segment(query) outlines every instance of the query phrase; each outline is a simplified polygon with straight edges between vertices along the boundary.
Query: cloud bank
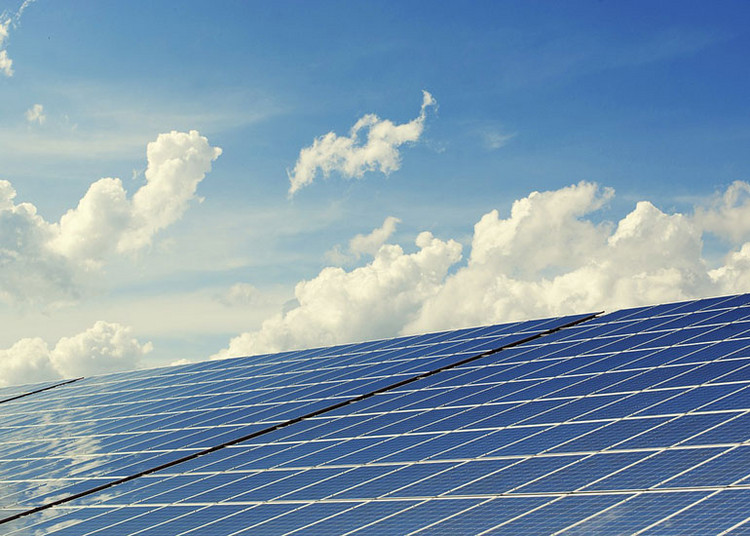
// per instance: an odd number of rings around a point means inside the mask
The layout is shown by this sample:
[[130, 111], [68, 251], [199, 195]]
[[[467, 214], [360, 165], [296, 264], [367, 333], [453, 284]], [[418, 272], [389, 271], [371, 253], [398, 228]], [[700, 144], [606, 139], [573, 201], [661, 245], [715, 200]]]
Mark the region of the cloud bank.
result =
[[398, 148], [405, 143], [418, 141], [424, 129], [427, 108], [436, 106], [436, 101], [429, 92], [423, 90], [423, 100], [419, 116], [407, 123], [397, 125], [387, 119], [381, 120], [376, 114], [368, 114], [359, 119], [350, 130], [349, 136], [339, 136], [332, 131], [315, 139], [312, 145], [301, 150], [297, 161], [292, 171], [287, 173], [290, 182], [289, 195], [291, 196], [301, 188], [312, 183], [320, 170], [326, 178], [335, 170], [344, 178], [361, 178], [365, 172], [378, 170], [386, 175], [400, 168], [400, 154]]
[[[227, 357], [290, 349], [538, 317], [612, 309], [707, 296], [750, 291], [750, 207], [748, 182], [734, 182], [727, 190], [687, 214], [664, 212], [648, 201], [641, 201], [619, 221], [601, 221], [615, 191], [587, 181], [553, 191], [535, 192], [514, 202], [510, 214], [504, 217], [495, 209], [481, 217], [474, 227], [469, 256], [461, 263], [461, 245], [452, 240], [443, 241], [425, 232], [417, 239], [418, 252], [408, 254], [399, 245], [382, 244], [371, 262], [346, 272], [343, 268], [324, 268], [315, 278], [299, 283], [294, 291], [299, 305], [264, 322], [259, 330], [239, 335], [214, 357]], [[707, 233], [722, 236], [727, 246], [722, 262], [713, 266], [703, 257], [703, 239]]]
[[131, 329], [116, 323], [110, 323], [99, 321], [86, 331], [70, 337], [62, 337], [52, 349], [42, 338], [29, 338], [20, 340], [8, 349], [0, 349], [0, 386], [12, 385], [100, 374], [137, 368], [141, 363], [141, 358], [152, 350], [151, 343], [142, 344], [132, 336]]
[[209, 145], [208, 140], [196, 131], [184, 132], [173, 131], [159, 136], [147, 146], [146, 183], [129, 198], [119, 178], [103, 178], [93, 183], [75, 208], [67, 211], [57, 223], [46, 222], [38, 213], [33, 203], [15, 203], [16, 193], [10, 182], [0, 179], [0, 300], [11, 303], [48, 302], [76, 297], [79, 279], [88, 271], [99, 269], [110, 255], [135, 252], [149, 245], [156, 233], [180, 219], [195, 196], [197, 185], [211, 169], [211, 164], [221, 153], [221, 149]]
[[348, 339], [363, 339], [393, 334], [418, 312], [422, 305], [439, 292], [449, 268], [461, 259], [461, 245], [452, 240], [444, 241], [435, 238], [428, 232], [423, 232], [416, 239], [417, 252], [405, 253], [401, 246], [385, 244], [377, 252], [372, 262], [348, 272], [339, 267], [327, 267], [314, 279], [298, 283], [295, 289], [295, 296], [299, 305], [285, 313], [269, 318], [258, 332], [242, 334], [231, 341], [229, 347], [213, 357], [227, 357], [266, 351], [279, 351], [290, 348], [338, 342], [343, 336]]

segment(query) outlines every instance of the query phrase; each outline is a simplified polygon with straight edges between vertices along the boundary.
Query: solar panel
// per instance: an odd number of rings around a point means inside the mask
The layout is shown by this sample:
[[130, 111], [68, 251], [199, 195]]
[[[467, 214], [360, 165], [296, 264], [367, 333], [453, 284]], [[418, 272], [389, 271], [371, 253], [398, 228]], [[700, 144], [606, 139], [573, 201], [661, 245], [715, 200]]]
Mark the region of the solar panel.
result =
[[520, 341], [585, 318], [578, 316], [468, 329], [265, 356], [258, 356], [170, 368], [107, 375], [59, 385], [51, 390], [38, 389], [34, 396], [7, 400], [0, 420], [2, 457], [0, 464], [0, 476], [6, 484], [0, 488], [0, 516], [5, 518], [93, 489], [268, 430], [371, 393]]
[[443, 333], [85, 379], [3, 404], [0, 476], [5, 533], [72, 535], [209, 534], [213, 536], [248, 534], [629, 534], [739, 533], [750, 528], [750, 519], [742, 507], [750, 492], [750, 295], [741, 295], [623, 310], [594, 317], [580, 316]]

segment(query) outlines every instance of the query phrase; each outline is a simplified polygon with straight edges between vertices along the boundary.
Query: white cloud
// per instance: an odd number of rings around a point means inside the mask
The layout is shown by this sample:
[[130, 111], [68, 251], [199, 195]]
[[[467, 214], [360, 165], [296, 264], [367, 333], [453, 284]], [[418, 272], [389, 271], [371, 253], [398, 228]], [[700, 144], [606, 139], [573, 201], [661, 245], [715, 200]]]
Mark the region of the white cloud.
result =
[[[750, 241], [727, 251], [723, 265], [711, 270], [702, 255], [703, 234], [722, 231], [731, 235], [730, 227], [723, 226], [721, 216], [740, 223], [750, 221], [750, 204], [738, 201], [740, 193], [750, 191], [748, 183], [735, 183], [721, 196], [722, 202], [710, 209], [696, 209], [694, 214], [666, 213], [647, 201], [638, 202], [631, 212], [615, 222], [602, 222], [601, 214], [615, 194], [613, 190], [584, 182], [554, 191], [535, 192], [515, 202], [507, 218], [494, 209], [475, 224], [470, 257], [459, 266], [460, 247], [455, 241], [442, 241], [420, 234], [420, 251], [409, 255], [396, 245], [382, 245], [371, 264], [347, 272], [340, 268], [324, 268], [316, 278], [297, 284], [297, 306], [264, 322], [260, 330], [238, 336], [216, 356], [223, 357], [461, 327], [522, 319], [618, 308], [685, 299], [750, 291]], [[746, 235], [739, 232], [732, 236], [736, 240]]]
[[504, 147], [512, 139], [517, 135], [515, 134], [503, 134], [499, 132], [493, 131], [488, 131], [483, 134], [486, 147], [491, 150], [495, 150]]
[[744, 241], [750, 239], [750, 196], [750, 184], [742, 181], [734, 181], [723, 194], [718, 192], [706, 207], [697, 207], [695, 216], [700, 226], [704, 229], [718, 236], [729, 240], [736, 244], [740, 244]]
[[58, 223], [49, 223], [37, 214], [35, 206], [29, 203], [14, 204], [16, 193], [9, 182], [0, 180], [0, 296], [6, 302], [54, 301], [66, 297], [75, 297], [76, 281], [81, 274], [100, 267], [109, 255], [116, 253], [131, 253], [149, 245], [157, 232], [178, 220], [195, 197], [197, 185], [211, 168], [211, 162], [221, 154], [221, 149], [209, 145], [207, 140], [195, 131], [184, 133], [172, 131], [158, 136], [157, 140], [148, 144], [146, 182], [129, 200], [119, 178], [105, 178], [94, 182], [75, 208], [63, 215]]
[[5, 43], [9, 37], [9, 28], [12, 22], [14, 27], [18, 26], [23, 12], [36, 0], [25, 0], [13, 16], [8, 15], [7, 11], [0, 14], [4, 20], [0, 21], [0, 73], [2, 73], [7, 77], [12, 77], [13, 73], [13, 62], [10, 58], [5, 48]]
[[246, 283], [238, 283], [233, 285], [223, 293], [217, 296], [219, 302], [229, 307], [238, 306], [245, 306], [253, 303], [258, 297], [258, 291], [253, 285]]
[[333, 263], [338, 265], [351, 261], [355, 261], [360, 259], [364, 255], [374, 256], [383, 244], [392, 236], [401, 220], [393, 216], [387, 216], [381, 227], [374, 229], [370, 234], [358, 234], [351, 239], [348, 244], [348, 251], [343, 251], [340, 245], [335, 246], [334, 248], [326, 253], [326, 258]]
[[141, 358], [152, 350], [151, 343], [142, 344], [132, 336], [132, 329], [119, 324], [100, 321], [87, 330], [74, 336], [61, 338], [51, 350], [42, 338], [29, 338], [20, 340], [7, 349], [0, 349], [0, 386], [93, 375], [137, 368], [141, 363]]
[[461, 245], [452, 240], [442, 241], [425, 232], [417, 237], [416, 244], [419, 249], [414, 253], [406, 253], [398, 245], [383, 245], [371, 263], [348, 272], [340, 268], [329, 267], [324, 269], [313, 280], [299, 282], [294, 290], [298, 305], [265, 321], [259, 331], [240, 335], [231, 341], [229, 347], [213, 357], [229, 357], [261, 352], [329, 344], [345, 341], [391, 335], [411, 320], [425, 301], [439, 290], [447, 272], [461, 257]]
[[9, 33], [8, 29], [11, 22], [11, 18], [8, 18], [4, 21], [0, 22], [0, 72], [4, 74], [7, 77], [11, 77], [13, 73], [12, 65], [13, 61], [9, 57], [6, 50], [3, 48], [6, 40], [7, 40]]
[[30, 123], [37, 123], [40, 125], [44, 124], [46, 120], [46, 116], [44, 113], [43, 105], [39, 104], [33, 104], [32, 108], [28, 109], [25, 113], [26, 120]]
[[49, 245], [56, 235], [54, 227], [37, 214], [36, 207], [29, 203], [14, 204], [16, 193], [8, 181], [0, 180], [0, 300], [7, 302], [32, 303], [39, 300], [54, 301], [75, 297], [75, 270], [69, 259], [50, 249]]
[[365, 254], [370, 255], [375, 255], [380, 248], [388, 239], [395, 232], [397, 224], [402, 221], [398, 218], [389, 215], [384, 221], [382, 226], [374, 230], [370, 233], [366, 235], [359, 234], [352, 238], [349, 243], [349, 248], [350, 252], [358, 256]]
[[595, 225], [589, 218], [613, 196], [613, 190], [600, 190], [595, 184], [583, 182], [557, 191], [532, 194], [516, 202], [509, 218], [500, 220], [495, 212], [485, 215], [476, 226], [471, 257], [468, 264], [446, 279], [442, 291], [423, 304], [419, 317], [406, 328], [408, 332], [487, 323], [632, 306], [717, 293], [701, 255], [701, 231], [689, 217], [679, 214], [667, 215], [647, 201], [642, 201], [614, 227], [607, 224]]
[[188, 133], [172, 132], [168, 134], [160, 134], [155, 142], [149, 143], [147, 149], [148, 166], [145, 173], [147, 183], [134, 194], [132, 201], [131, 223], [126, 233], [121, 237], [117, 247], [119, 251], [133, 251], [149, 244], [153, 235], [179, 219], [185, 211], [190, 201], [194, 199], [198, 184], [211, 169], [211, 162], [218, 158], [222, 152], [220, 148], [210, 146], [207, 139], [194, 130]]
[[[359, 119], [351, 129], [348, 136], [339, 136], [332, 132], [315, 139], [312, 145], [301, 150], [294, 168], [288, 175], [290, 182], [289, 195], [293, 195], [299, 189], [313, 182], [319, 170], [327, 177], [334, 171], [346, 178], [361, 178], [365, 172], [378, 170], [385, 174], [398, 170], [400, 166], [400, 155], [398, 148], [405, 143], [418, 141], [423, 131], [427, 107], [436, 106], [436, 101], [429, 92], [423, 90], [423, 101], [419, 116], [407, 123], [397, 125], [389, 120], [381, 120], [376, 114], [368, 114]], [[366, 131], [366, 141], [361, 140]]]

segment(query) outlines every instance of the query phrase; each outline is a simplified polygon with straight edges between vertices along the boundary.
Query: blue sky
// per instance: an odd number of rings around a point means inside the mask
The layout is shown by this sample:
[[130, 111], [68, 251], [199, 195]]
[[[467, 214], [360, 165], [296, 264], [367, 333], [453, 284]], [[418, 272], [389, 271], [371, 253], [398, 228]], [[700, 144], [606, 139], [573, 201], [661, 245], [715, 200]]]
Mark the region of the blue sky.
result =
[[[394, 335], [398, 333], [750, 290], [750, 208], [745, 180], [750, 180], [750, 75], [745, 67], [750, 49], [750, 7], [744, 2], [358, 2], [23, 2], [0, 3], [7, 32], [0, 45], [13, 65], [0, 76], [0, 176], [17, 192], [0, 225], [6, 277], [0, 278], [0, 356], [19, 381], [62, 373], [61, 362], [83, 363], [84, 352], [97, 355], [102, 367], [154, 364]], [[158, 205], [139, 229], [149, 235], [140, 246], [123, 246], [138, 217], [103, 225], [104, 205], [86, 204], [96, 216], [87, 234], [60, 231], [58, 223], [100, 178], [119, 177], [129, 200], [146, 183], [147, 145], [163, 135], [193, 131], [208, 141], [183, 141], [222, 149], [220, 157], [204, 152], [210, 171], [198, 172], [173, 218]], [[289, 196], [290, 178], [303, 151], [331, 131], [342, 142], [356, 122], [370, 113], [395, 125], [417, 125], [425, 90], [435, 98], [409, 142], [388, 145], [396, 163], [384, 174], [380, 152], [355, 176], [340, 168], [341, 153], [328, 158], [329, 176], [313, 165], [314, 181]], [[32, 203], [43, 223], [27, 218], [23, 234], [16, 219], [20, 203]]]

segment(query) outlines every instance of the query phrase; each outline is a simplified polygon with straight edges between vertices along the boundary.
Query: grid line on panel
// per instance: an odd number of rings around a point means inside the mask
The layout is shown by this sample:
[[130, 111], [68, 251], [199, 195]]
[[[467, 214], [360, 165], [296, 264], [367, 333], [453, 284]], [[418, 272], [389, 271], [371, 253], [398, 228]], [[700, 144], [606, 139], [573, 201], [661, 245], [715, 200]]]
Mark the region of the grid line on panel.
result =
[[729, 534], [730, 534], [736, 529], [740, 528], [744, 525], [746, 525], [749, 521], [750, 523], [750, 516], [748, 517], [747, 517], [743, 520], [737, 523], [725, 530], [719, 533], [717, 536], [723, 536]]
[[551, 534], [550, 536], [559, 536], [568, 533], [572, 529], [587, 522], [588, 521], [613, 509], [641, 495], [640, 492], [629, 496], [624, 499], [609, 506], [577, 521]]
[[336, 403], [331, 405], [253, 432], [182, 457], [94, 487], [11, 515], [0, 519], [1, 524], [35, 513], [49, 509], [135, 479], [147, 475], [151, 474], [240, 443], [250, 440], [262, 435], [287, 427], [297, 423], [369, 398], [404, 386], [447, 370], [462, 366], [506, 349], [522, 345], [539, 338], [596, 318], [601, 312], [584, 315], [565, 323], [505, 344], [498, 348], [488, 350], [413, 376], [383, 387]]
[[548, 506], [551, 504], [561, 500], [565, 498], [565, 496], [559, 496], [561, 497], [556, 497], [529, 510], [523, 512], [516, 516], [502, 522], [478, 534], [477, 536], [481, 536], [487, 534], [491, 534], [500, 528], [516, 521]]
[[655, 527], [675, 517], [681, 513], [710, 498], [711, 497], [721, 492], [721, 490], [716, 490], [715, 492], [705, 496], [698, 499], [694, 502], [687, 505], [677, 510], [650, 524], [636, 532], [633, 536], [638, 536], [636, 535], [642, 534]]
[[[698, 504], [713, 497], [726, 490], [731, 490], [748, 489], [749, 484], [741, 484], [745, 477], [741, 477], [730, 484], [716, 487], [713, 492], [698, 500], [654, 522], [635, 534], [640, 534], [657, 527], [663, 523], [694, 507]], [[719, 533], [724, 534], [730, 533], [735, 529], [750, 521], [750, 517], [747, 518]], [[699, 488], [693, 488], [704, 490], [712, 488], [706, 486], [702, 486]], [[735, 449], [730, 449], [720, 454], [723, 455]], [[711, 460], [718, 458], [720, 456], [714, 456]]]
[[83, 379], [83, 377], [79, 377], [77, 378], [71, 379], [60, 382], [30, 391], [26, 392], [0, 400], [0, 404], [3, 403], [9, 402], [26, 397], [43, 392], [65, 385], [70, 384]]
[[422, 532], [422, 533], [438, 524], [464, 514], [469, 511], [482, 506], [483, 505], [492, 500], [491, 498], [486, 500], [469, 506], [468, 508], [455, 512], [448, 516], [444, 517], [418, 529], [407, 534], [407, 536], [411, 536]]

